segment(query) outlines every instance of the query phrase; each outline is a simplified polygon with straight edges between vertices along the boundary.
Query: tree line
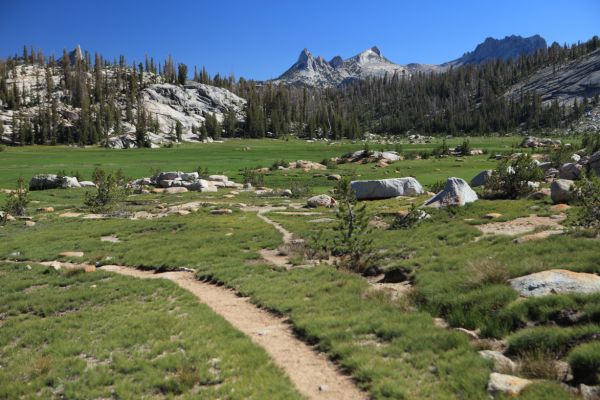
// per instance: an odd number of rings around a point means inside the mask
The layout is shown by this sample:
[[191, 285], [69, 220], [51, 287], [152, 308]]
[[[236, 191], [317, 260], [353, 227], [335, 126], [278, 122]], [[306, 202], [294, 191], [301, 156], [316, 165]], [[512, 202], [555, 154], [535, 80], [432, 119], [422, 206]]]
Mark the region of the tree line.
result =
[[[291, 133], [305, 137], [325, 137], [336, 140], [343, 138], [359, 138], [366, 132], [395, 135], [412, 132], [430, 134], [465, 134], [474, 135], [525, 129], [532, 131], [566, 127], [582, 115], [588, 104], [599, 104], [598, 94], [571, 106], [561, 105], [556, 100], [545, 106], [539, 94], [526, 91], [513, 98], [503, 96], [509, 88], [542, 68], [551, 67], [556, 71], [567, 62], [578, 59], [600, 48], [600, 40], [596, 36], [589, 41], [568, 46], [555, 43], [546, 49], [508, 61], [499, 60], [482, 64], [452, 68], [442, 73], [419, 73], [409, 76], [394, 75], [357, 81], [335, 88], [322, 89], [281, 85], [209, 74], [205, 68], [194, 68], [192, 73], [185, 64], [175, 62], [171, 56], [161, 63], [148, 56], [143, 62], [128, 64], [124, 56], [109, 61], [96, 52], [93, 63], [90, 52], [77, 49], [69, 53], [65, 50], [60, 58], [45, 57], [42, 51], [24, 47], [22, 54], [0, 60], [0, 107], [13, 111], [11, 140], [13, 144], [106, 144], [109, 136], [120, 134], [134, 126], [138, 146], [149, 145], [148, 132], [159, 132], [158, 118], [148, 113], [141, 104], [140, 91], [155, 83], [185, 84], [190, 75], [194, 81], [227, 89], [247, 100], [244, 123], [239, 123], [233, 110], [228, 110], [220, 122], [213, 114], [204, 115], [205, 123], [191, 130], [200, 137], [280, 137]], [[23, 68], [33, 68], [33, 79], [19, 87], [14, 79]], [[181, 139], [182, 127], [178, 122], [167, 133], [175, 139]], [[0, 122], [0, 135], [5, 127]]]

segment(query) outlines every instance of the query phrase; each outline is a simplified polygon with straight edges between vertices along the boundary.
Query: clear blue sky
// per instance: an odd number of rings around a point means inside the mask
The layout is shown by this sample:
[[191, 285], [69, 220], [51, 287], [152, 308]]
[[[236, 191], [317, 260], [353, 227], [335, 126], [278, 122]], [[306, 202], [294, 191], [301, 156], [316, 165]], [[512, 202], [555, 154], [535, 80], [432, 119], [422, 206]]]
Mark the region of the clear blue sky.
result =
[[257, 79], [275, 78], [295, 62], [301, 50], [306, 47], [315, 55], [322, 55], [328, 59], [336, 55], [346, 58], [374, 45], [378, 46], [386, 57], [395, 62], [403, 64], [411, 62], [440, 63], [454, 59], [471, 50], [487, 36], [499, 38], [512, 34], [527, 36], [539, 33], [549, 42], [572, 43], [600, 34], [600, 0], [557, 1], [553, 0], [463, 1], [392, 1], [275, 0], [189, 1], [149, 0], [137, 2], [125, 0], [68, 1], [62, 0], [0, 0], [0, 57], [20, 53], [24, 44], [44, 49], [45, 54], [61, 54], [63, 48], [71, 49], [78, 44], [92, 52], [97, 51], [110, 59], [123, 53], [129, 61], [141, 61], [146, 53], [161, 61], [170, 53], [176, 61], [199, 66], [205, 65], [211, 74], [218, 72]]

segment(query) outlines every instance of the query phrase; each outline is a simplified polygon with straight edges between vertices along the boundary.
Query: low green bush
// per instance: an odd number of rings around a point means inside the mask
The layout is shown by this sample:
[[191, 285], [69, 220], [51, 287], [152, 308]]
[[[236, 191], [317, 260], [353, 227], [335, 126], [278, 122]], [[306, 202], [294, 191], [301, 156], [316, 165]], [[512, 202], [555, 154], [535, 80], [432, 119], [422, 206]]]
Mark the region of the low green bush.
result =
[[[600, 341], [593, 342], [582, 344], [574, 348], [569, 355], [568, 360], [573, 372], [574, 377], [576, 381], [587, 384], [592, 385], [598, 384], [600, 381]], [[598, 336], [600, 339], [600, 334]]]
[[6, 202], [2, 209], [6, 213], [16, 216], [21, 216], [25, 215], [26, 211], [27, 204], [29, 203], [29, 196], [27, 188], [25, 186], [24, 180], [21, 176], [17, 182], [17, 189], [8, 194]]
[[600, 334], [600, 325], [591, 324], [587, 325], [566, 328], [553, 326], [546, 326], [524, 329], [515, 333], [508, 338], [509, 349], [509, 353], [514, 354], [526, 354], [532, 352], [549, 352], [559, 356], [566, 354], [570, 348], [580, 342], [584, 342], [592, 339]]
[[529, 182], [536, 182], [543, 179], [543, 173], [539, 167], [533, 163], [529, 155], [522, 155], [513, 160], [507, 159], [501, 161], [488, 180], [484, 188], [484, 196], [491, 199], [515, 199], [523, 197], [532, 192], [533, 188], [529, 186]]

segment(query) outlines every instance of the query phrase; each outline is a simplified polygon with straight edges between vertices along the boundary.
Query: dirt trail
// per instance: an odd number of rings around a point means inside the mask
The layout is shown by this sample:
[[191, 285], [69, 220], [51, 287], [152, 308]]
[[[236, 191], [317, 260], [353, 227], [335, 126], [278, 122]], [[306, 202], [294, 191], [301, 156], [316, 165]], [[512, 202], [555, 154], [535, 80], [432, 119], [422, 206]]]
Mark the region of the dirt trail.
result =
[[[258, 217], [265, 222], [273, 227], [282, 234], [283, 240], [283, 244], [290, 244], [292, 240], [293, 236], [291, 232], [287, 230], [280, 224], [272, 220], [265, 215], [266, 213], [277, 210], [285, 210], [287, 207], [278, 207], [267, 206], [263, 207], [248, 207], [242, 208], [243, 211], [256, 212]], [[269, 263], [280, 267], [291, 268], [292, 266], [288, 256], [281, 255], [277, 249], [272, 250], [270, 249], [261, 249], [259, 252], [262, 258]]]
[[364, 399], [368, 396], [357, 388], [349, 377], [342, 374], [333, 363], [329, 361], [324, 353], [318, 353], [311, 347], [295, 337], [290, 326], [285, 320], [274, 315], [251, 304], [248, 299], [237, 296], [234, 291], [205, 282], [198, 281], [191, 272], [169, 272], [156, 274], [151, 271], [142, 271], [122, 266], [108, 265], [101, 269], [129, 276], [145, 279], [169, 279], [193, 294], [201, 301], [227, 320], [231, 325], [251, 338], [253, 342], [264, 348], [278, 366], [284, 370], [300, 393], [309, 399], [342, 399], [347, 400]]

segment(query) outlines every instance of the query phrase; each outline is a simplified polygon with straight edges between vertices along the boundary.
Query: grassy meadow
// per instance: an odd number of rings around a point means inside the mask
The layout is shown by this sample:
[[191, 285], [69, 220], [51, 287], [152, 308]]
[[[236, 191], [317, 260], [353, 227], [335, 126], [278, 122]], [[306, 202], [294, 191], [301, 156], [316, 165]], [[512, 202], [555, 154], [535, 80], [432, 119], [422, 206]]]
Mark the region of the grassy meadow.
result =
[[[491, 364], [476, 353], [492, 342], [505, 339], [510, 353], [523, 365], [520, 375], [537, 380], [520, 395], [525, 399], [566, 399], [571, 397], [551, 375], [534, 368], [535, 363], [568, 359], [575, 371], [598, 368], [600, 358], [597, 344], [591, 339], [600, 333], [600, 295], [561, 295], [521, 299], [505, 280], [554, 267], [600, 274], [598, 241], [571, 231], [544, 239], [515, 243], [512, 236], [483, 236], [476, 226], [490, 221], [483, 217], [492, 212], [503, 214], [494, 223], [531, 215], [554, 216], [550, 200], [480, 200], [459, 209], [426, 210], [432, 217], [409, 229], [373, 229], [372, 235], [380, 266], [386, 270], [401, 269], [411, 276], [411, 289], [398, 298], [369, 284], [364, 277], [326, 265], [288, 270], [268, 265], [259, 255], [259, 249], [275, 249], [282, 241], [280, 233], [250, 212], [239, 210], [231, 204], [275, 205], [287, 208], [266, 214], [299, 238], [308, 239], [320, 230], [329, 239], [336, 225], [334, 210], [318, 209], [306, 214], [291, 205], [307, 200], [259, 196], [244, 192], [225, 199], [228, 190], [220, 188], [219, 193], [143, 194], [129, 196], [121, 207], [130, 212], [196, 201], [207, 202], [198, 212], [149, 220], [116, 217], [89, 220], [59, 217], [63, 211], [87, 212], [83, 206], [85, 189], [31, 191], [29, 210], [36, 224], [30, 227], [17, 220], [0, 228], [0, 256], [24, 263], [0, 265], [0, 388], [0, 398], [80, 390], [81, 398], [111, 396], [107, 391], [124, 390], [124, 398], [160, 393], [183, 397], [200, 386], [204, 398], [294, 398], [298, 396], [262, 351], [174, 285], [159, 281], [137, 281], [101, 272], [67, 276], [36, 267], [26, 271], [24, 262], [61, 259], [59, 252], [80, 250], [85, 256], [70, 261], [125, 265], [149, 269], [194, 268], [199, 278], [222, 283], [251, 298], [254, 303], [289, 318], [297, 335], [326, 353], [374, 399], [484, 399]], [[319, 161], [363, 148], [363, 144], [268, 140], [232, 140], [228, 142], [160, 149], [120, 150], [43, 147], [10, 148], [0, 154], [0, 188], [12, 188], [19, 175], [28, 179], [35, 174], [78, 171], [88, 180], [94, 168], [121, 169], [127, 178], [149, 176], [153, 170], [194, 170], [199, 166], [241, 182], [242, 168], [268, 167], [279, 159]], [[266, 173], [264, 185], [280, 189], [302, 184], [314, 194], [327, 193], [336, 184], [324, 175], [330, 173], [367, 179], [415, 176], [427, 189], [453, 175], [468, 181], [480, 171], [498, 165], [488, 154], [513, 153], [519, 137], [471, 138], [471, 147], [486, 149], [487, 155], [398, 161], [385, 168], [345, 163], [327, 171], [282, 170]], [[427, 196], [366, 202], [370, 218], [390, 224], [398, 211], [426, 201]], [[206, 360], [217, 357], [225, 364], [220, 385], [204, 385]], [[185, 343], [188, 356], [156, 357], [174, 351], [171, 334]], [[118, 359], [122, 365], [101, 362], [91, 371], [80, 354], [94, 350], [89, 356], [97, 360]], [[442, 142], [402, 146], [403, 153], [430, 151]], [[29, 371], [24, 359], [40, 357], [44, 373]], [[474, 342], [452, 326], [478, 331], [482, 339]], [[216, 205], [233, 208], [232, 215], [212, 215], [209, 210]], [[574, 323], [566, 323], [558, 317], [566, 310], [582, 316]], [[76, 310], [83, 320], [56, 315], [63, 307]], [[443, 317], [451, 328], [436, 327], [433, 317]], [[371, 150], [394, 149], [395, 145], [370, 144]], [[129, 389], [123, 389], [138, 373], [145, 376]], [[55, 339], [41, 347], [43, 331]], [[104, 236], [118, 236], [118, 244], [100, 240]], [[56, 212], [40, 213], [36, 208], [53, 206]], [[448, 140], [450, 147], [462, 143], [462, 137]], [[577, 211], [576, 206], [568, 211], [567, 225]], [[33, 382], [30, 386], [17, 384], [25, 376]], [[34, 297], [23, 290], [36, 286]], [[141, 313], [131, 311], [132, 304], [143, 308]], [[172, 372], [165, 377], [158, 375], [162, 368]], [[24, 331], [31, 342], [20, 342]], [[74, 343], [64, 337], [82, 337]], [[247, 366], [252, 358], [259, 368]], [[254, 378], [263, 384], [247, 385]]]

